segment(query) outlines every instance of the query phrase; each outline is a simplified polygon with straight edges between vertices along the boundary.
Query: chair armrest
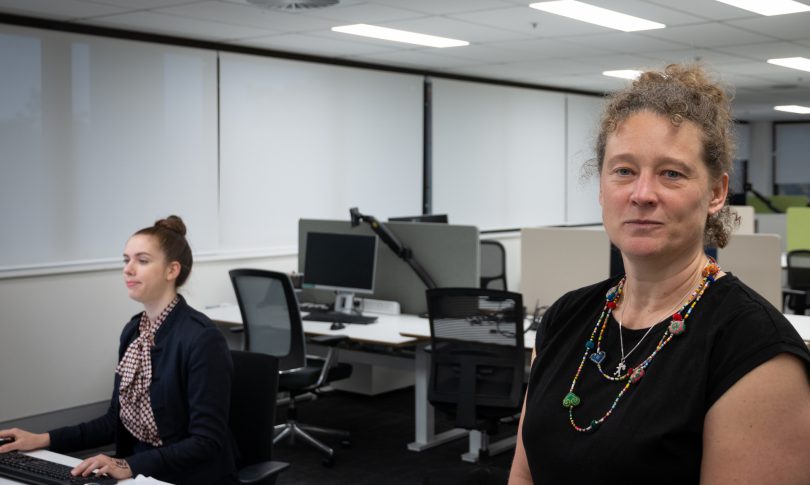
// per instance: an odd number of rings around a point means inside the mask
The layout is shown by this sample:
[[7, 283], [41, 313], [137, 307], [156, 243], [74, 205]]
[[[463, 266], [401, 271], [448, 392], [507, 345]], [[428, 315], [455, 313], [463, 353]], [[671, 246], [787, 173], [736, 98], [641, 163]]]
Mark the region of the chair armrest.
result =
[[228, 328], [228, 331], [231, 333], [244, 333], [244, 327], [242, 326], [236, 326]]
[[344, 341], [348, 341], [350, 337], [343, 335], [320, 335], [318, 336], [313, 336], [309, 338], [310, 341], [316, 344], [335, 347], [338, 344]]
[[288, 468], [290, 464], [285, 462], [271, 461], [264, 461], [239, 469], [238, 476], [239, 483], [243, 485], [262, 484], [272, 477], [272, 481], [266, 483], [274, 483], [276, 476]]
[[783, 295], [794, 295], [798, 296], [807, 295], [809, 291], [803, 290], [798, 290], [790, 288], [782, 288], [782, 291]]

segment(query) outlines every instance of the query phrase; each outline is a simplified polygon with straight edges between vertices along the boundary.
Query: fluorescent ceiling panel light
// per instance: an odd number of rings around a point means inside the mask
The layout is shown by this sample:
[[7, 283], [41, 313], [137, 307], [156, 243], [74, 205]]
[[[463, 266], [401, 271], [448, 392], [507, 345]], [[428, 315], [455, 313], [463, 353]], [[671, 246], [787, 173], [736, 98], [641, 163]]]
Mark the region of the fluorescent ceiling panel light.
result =
[[645, 30], [665, 28], [665, 24], [655, 22], [573, 0], [560, 0], [558, 1], [539, 2], [528, 5], [532, 8], [586, 22], [627, 32]]
[[767, 59], [768, 63], [790, 68], [806, 71], [810, 71], [810, 59], [802, 57], [794, 57], [790, 58]]
[[330, 30], [337, 32], [350, 34], [386, 40], [420, 45], [439, 48], [464, 46], [469, 45], [469, 42], [453, 39], [411, 32], [365, 24], [355, 24], [335, 27]]
[[793, 0], [717, 0], [717, 1], [762, 15], [767, 16], [781, 15], [801, 12], [810, 11], [810, 6], [801, 3]]
[[636, 80], [640, 76], [642, 72], [637, 70], [612, 70], [608, 71], [603, 71], [602, 74], [606, 76], [619, 78], [632, 80]]
[[774, 106], [774, 109], [779, 111], [795, 113], [802, 114], [810, 114], [810, 107], [801, 106], [795, 105], [785, 105], [781, 106]]

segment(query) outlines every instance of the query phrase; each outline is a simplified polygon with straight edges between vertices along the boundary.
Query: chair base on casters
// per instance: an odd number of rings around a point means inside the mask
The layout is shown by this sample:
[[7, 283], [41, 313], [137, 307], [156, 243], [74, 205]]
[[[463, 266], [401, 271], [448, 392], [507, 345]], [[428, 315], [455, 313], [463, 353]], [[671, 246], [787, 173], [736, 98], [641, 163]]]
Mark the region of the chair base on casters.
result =
[[350, 447], [350, 433], [345, 431], [306, 425], [302, 425], [293, 420], [288, 420], [287, 422], [276, 426], [275, 430], [276, 434], [273, 440], [274, 445], [278, 443], [286, 437], [290, 443], [295, 443], [296, 437], [300, 437], [304, 442], [317, 449], [326, 455], [323, 461], [324, 466], [330, 466], [334, 465], [334, 449], [329, 447], [314, 437], [310, 433], [335, 436], [342, 440], [341, 444], [345, 447]]

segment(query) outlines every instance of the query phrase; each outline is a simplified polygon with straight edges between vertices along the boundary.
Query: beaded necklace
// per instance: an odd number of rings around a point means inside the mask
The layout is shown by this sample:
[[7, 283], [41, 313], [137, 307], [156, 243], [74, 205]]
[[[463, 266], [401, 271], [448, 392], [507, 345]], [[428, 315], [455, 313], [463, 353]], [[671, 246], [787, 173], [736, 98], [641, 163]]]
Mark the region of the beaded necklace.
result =
[[[634, 368], [627, 369], [627, 373], [614, 376], [604, 373], [600, 367], [606, 356], [605, 351], [601, 350], [601, 343], [610, 315], [621, 300], [623, 294], [626, 277], [622, 278], [618, 284], [606, 293], [606, 302], [589, 338], [585, 343], [585, 350], [578, 368], [574, 376], [569, 390], [562, 402], [563, 406], [569, 410], [569, 421], [575, 430], [581, 432], [595, 431], [613, 412], [621, 399], [631, 386], [639, 382], [653, 359], [674, 337], [683, 334], [686, 329], [686, 321], [705, 291], [715, 280], [720, 269], [715, 260], [710, 257], [708, 262], [702, 271], [702, 279], [686, 303], [681, 306], [672, 316], [669, 324], [653, 352]], [[585, 365], [588, 360], [595, 364], [600, 374], [606, 379], [612, 381], [626, 381], [609, 408], [604, 415], [597, 419], [591, 420], [588, 426], [582, 427], [576, 424], [573, 414], [574, 408], [581, 403], [581, 398], [574, 392], [579, 378]]]

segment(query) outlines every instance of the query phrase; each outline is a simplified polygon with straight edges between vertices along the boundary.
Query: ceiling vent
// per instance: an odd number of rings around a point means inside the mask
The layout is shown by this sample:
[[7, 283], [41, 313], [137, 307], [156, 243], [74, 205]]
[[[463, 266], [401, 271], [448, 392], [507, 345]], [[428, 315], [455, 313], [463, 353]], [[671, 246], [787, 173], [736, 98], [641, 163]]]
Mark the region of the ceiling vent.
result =
[[315, 9], [333, 6], [338, 4], [340, 0], [246, 0], [247, 3], [258, 6], [267, 8], [290, 11], [306, 10]]

